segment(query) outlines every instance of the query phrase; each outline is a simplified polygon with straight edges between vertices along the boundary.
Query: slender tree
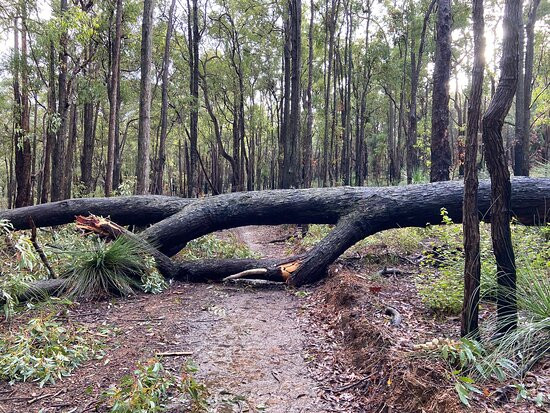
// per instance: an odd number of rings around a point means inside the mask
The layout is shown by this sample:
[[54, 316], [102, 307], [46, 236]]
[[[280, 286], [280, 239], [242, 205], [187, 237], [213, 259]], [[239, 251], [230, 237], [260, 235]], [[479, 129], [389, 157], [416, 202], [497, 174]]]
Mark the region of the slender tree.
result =
[[141, 74], [140, 91], [139, 114], [138, 141], [138, 146], [136, 172], [137, 181], [136, 184], [136, 194], [144, 194], [148, 192], [149, 188], [150, 156], [150, 128], [151, 106], [151, 74], [152, 48], [152, 39], [154, 0], [144, 0], [144, 5], [142, 23], [141, 54]]
[[432, 116], [431, 122], [432, 126], [431, 131], [431, 157], [430, 182], [449, 180], [449, 175], [451, 164], [451, 149], [449, 141], [449, 87], [451, 56], [451, 33], [452, 27], [451, 0], [438, 0], [437, 27], [436, 51], [433, 81]]
[[[58, 85], [58, 108], [59, 126], [57, 130], [55, 143], [53, 152], [52, 173], [51, 196], [51, 201], [57, 201], [63, 199], [65, 186], [65, 165], [66, 143], [69, 119], [69, 85], [67, 77], [68, 69], [68, 46], [69, 38], [68, 31], [64, 30], [60, 38], [59, 64]], [[68, 9], [68, 0], [61, 0], [60, 5], [61, 18], [65, 18], [65, 15]]]
[[170, 56], [170, 46], [173, 29], [173, 25], [175, 5], [176, 1], [172, 0], [169, 11], [165, 41], [162, 68], [162, 82], [161, 91], [162, 95], [161, 110], [161, 125], [158, 149], [158, 157], [156, 161], [153, 188], [153, 193], [158, 194], [163, 194], [163, 181], [166, 158], [166, 141], [168, 129], [168, 105], [169, 101], [168, 94], [169, 78]]
[[465, 259], [464, 276], [464, 302], [461, 319], [461, 335], [477, 334], [480, 279], [480, 239], [478, 201], [477, 195], [478, 187], [477, 164], [478, 133], [481, 111], [484, 71], [484, 51], [485, 47], [484, 30], [484, 11], [483, 0], [474, 0], [472, 12], [474, 40], [474, 59], [472, 73], [472, 85], [470, 90], [464, 168], [463, 230]]
[[488, 108], [483, 117], [483, 138], [485, 158], [491, 178], [491, 231], [493, 248], [496, 260], [497, 270], [497, 280], [499, 289], [497, 293], [497, 315], [500, 321], [498, 333], [504, 333], [509, 330], [515, 328], [517, 322], [516, 283], [516, 277], [515, 258], [511, 238], [510, 222], [511, 218], [511, 187], [510, 178], [502, 134], [502, 129], [505, 118], [510, 109], [516, 89], [518, 77], [519, 36], [522, 29], [522, 20], [521, 16], [522, 0], [505, 0], [503, 24], [504, 32], [499, 81]]
[[406, 161], [407, 183], [412, 183], [412, 179], [414, 172], [418, 165], [418, 159], [416, 146], [417, 140], [418, 117], [417, 116], [417, 97], [420, 73], [422, 66], [422, 60], [424, 51], [426, 34], [429, 19], [436, 2], [436, 0], [432, 0], [429, 5], [424, 15], [422, 29], [420, 37], [420, 44], [417, 52], [416, 48], [414, 36], [411, 36], [410, 61], [411, 71], [409, 121], [408, 125], [406, 151], [407, 155]]

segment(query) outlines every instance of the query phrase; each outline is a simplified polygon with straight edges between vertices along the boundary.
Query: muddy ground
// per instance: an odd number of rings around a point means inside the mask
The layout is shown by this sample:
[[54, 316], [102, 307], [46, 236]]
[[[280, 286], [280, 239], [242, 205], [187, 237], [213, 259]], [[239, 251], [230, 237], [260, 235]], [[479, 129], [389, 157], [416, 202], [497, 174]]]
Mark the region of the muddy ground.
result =
[[[57, 318], [62, 321], [82, 324], [93, 330], [105, 329], [105, 354], [102, 359], [90, 361], [56, 384], [40, 388], [36, 383], [0, 384], [0, 412], [81, 412], [108, 411], [100, 394], [123, 376], [133, 371], [138, 362], [147, 360], [160, 353], [172, 353], [162, 357], [163, 366], [175, 374], [181, 374], [183, 366], [191, 360], [199, 368], [194, 377], [208, 389], [209, 411], [216, 412], [454, 412], [462, 409], [441, 365], [416, 362], [411, 350], [413, 345], [439, 336], [456, 337], [459, 320], [436, 318], [420, 303], [411, 277], [371, 277], [381, 269], [382, 263], [358, 264], [353, 258], [340, 261], [331, 268], [331, 277], [320, 285], [299, 291], [288, 289], [281, 285], [256, 286], [237, 284], [195, 285], [176, 283], [163, 293], [76, 305], [59, 311]], [[286, 238], [292, 227], [246, 227], [233, 231], [239, 240], [264, 257], [279, 257], [289, 252], [288, 243], [271, 241]], [[473, 411], [502, 412], [528, 412], [545, 411], [526, 404], [516, 405], [507, 400], [495, 406], [494, 395], [498, 388], [488, 388], [486, 397], [477, 398]], [[550, 363], [539, 367], [536, 377], [538, 389], [549, 389]], [[391, 326], [386, 307], [396, 308], [404, 319], [399, 326]], [[397, 266], [405, 273], [418, 271], [411, 263], [405, 260]], [[184, 405], [171, 404], [170, 412], [187, 411]], [[16, 319], [11, 328], [24, 321], [27, 314]]]

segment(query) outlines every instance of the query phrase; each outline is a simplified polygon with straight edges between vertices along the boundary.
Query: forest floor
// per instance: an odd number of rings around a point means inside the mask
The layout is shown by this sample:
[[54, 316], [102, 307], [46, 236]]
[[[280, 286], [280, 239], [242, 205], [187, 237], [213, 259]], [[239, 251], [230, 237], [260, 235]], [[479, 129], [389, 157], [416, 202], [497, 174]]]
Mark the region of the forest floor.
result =
[[[83, 325], [92, 330], [105, 329], [105, 354], [101, 359], [89, 361], [69, 376], [42, 388], [35, 383], [0, 384], [0, 412], [103, 412], [108, 410], [101, 395], [110, 386], [135, 369], [137, 364], [160, 356], [165, 369], [178, 375], [190, 359], [198, 367], [194, 380], [205, 385], [210, 412], [237, 412], [455, 412], [463, 409], [449, 380], [447, 370], [435, 359], [429, 363], [414, 356], [413, 345], [441, 337], [457, 338], [459, 318], [434, 316], [419, 300], [411, 274], [419, 270], [411, 259], [383, 246], [373, 246], [369, 251], [348, 255], [330, 268], [331, 277], [319, 285], [297, 291], [280, 285], [216, 284], [207, 285], [175, 283], [163, 293], [59, 307], [55, 316], [59, 321]], [[265, 257], [279, 257], [292, 252], [289, 242], [278, 242], [294, 231], [294, 227], [245, 227], [221, 233], [221, 237], [231, 234], [255, 252]], [[514, 390], [496, 386], [489, 386], [474, 401], [474, 412], [539, 412], [532, 403], [514, 403]], [[538, 391], [550, 392], [550, 363], [547, 359], [532, 376]], [[14, 319], [11, 326], [0, 326], [0, 334], [25, 322], [35, 311], [51, 311], [51, 308], [22, 313]], [[401, 325], [393, 326], [384, 311], [390, 306], [402, 315]], [[401, 271], [399, 275], [383, 277], [376, 274], [389, 263]], [[168, 411], [175, 412], [187, 411], [184, 405], [172, 404]]]

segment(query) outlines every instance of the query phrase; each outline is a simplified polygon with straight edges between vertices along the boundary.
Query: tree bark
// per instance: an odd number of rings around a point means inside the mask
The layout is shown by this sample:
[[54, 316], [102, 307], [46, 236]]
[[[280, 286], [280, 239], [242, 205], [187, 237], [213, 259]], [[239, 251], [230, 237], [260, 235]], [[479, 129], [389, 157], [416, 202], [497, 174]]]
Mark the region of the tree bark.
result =
[[313, 0], [310, 1], [310, 18], [308, 32], [308, 75], [306, 95], [306, 131], [303, 142], [303, 186], [307, 188], [311, 187], [312, 181], [312, 156], [313, 134], [313, 103], [312, 99], [313, 77], [313, 34], [314, 14], [315, 8]]
[[432, 0], [424, 16], [419, 48], [417, 56], [414, 41], [414, 35], [412, 35], [411, 54], [411, 86], [409, 119], [409, 123], [407, 137], [407, 158], [406, 162], [407, 182], [408, 184], [412, 183], [413, 174], [418, 166], [418, 159], [416, 146], [417, 140], [417, 126], [418, 122], [417, 111], [417, 97], [420, 71], [422, 66], [422, 60], [428, 22], [436, 0]]
[[[65, 187], [65, 156], [66, 152], [65, 148], [68, 126], [69, 92], [67, 79], [68, 65], [68, 54], [67, 50], [68, 44], [68, 32], [64, 31], [61, 35], [60, 42], [59, 64], [58, 87], [58, 107], [59, 125], [53, 150], [52, 174], [51, 191], [51, 201], [57, 201], [63, 199]], [[61, 4], [60, 9], [62, 14], [66, 13], [68, 9], [68, 0], [61, 0]]]
[[10, 221], [16, 230], [30, 229], [29, 218], [31, 218], [37, 227], [46, 227], [66, 224], [74, 221], [75, 216], [92, 214], [105, 217], [109, 216], [111, 220], [120, 225], [129, 225], [144, 226], [158, 222], [180, 211], [194, 200], [175, 197], [152, 195], [135, 196], [104, 198], [92, 198], [72, 199], [21, 208], [5, 210], [0, 210], [0, 219], [6, 219]]
[[150, 128], [151, 106], [151, 79], [152, 43], [153, 16], [154, 8], [154, 0], [144, 0], [144, 6], [142, 22], [141, 57], [141, 74], [140, 93], [139, 116], [138, 141], [138, 147], [136, 171], [137, 180], [136, 185], [136, 194], [146, 194], [149, 190], [150, 156]]
[[168, 129], [168, 95], [169, 77], [170, 55], [170, 45], [173, 29], [173, 25], [175, 4], [175, 0], [172, 0], [169, 11], [163, 59], [162, 80], [161, 126], [158, 150], [158, 157], [156, 163], [154, 178], [153, 189], [152, 193], [157, 194], [162, 194], [164, 181], [163, 182], [165, 164], [166, 162], [166, 141]]
[[[31, 168], [32, 160], [31, 145], [29, 137], [30, 133], [30, 117], [27, 54], [26, 8], [26, 4], [23, 2], [21, 13], [21, 31], [18, 30], [18, 19], [15, 19], [14, 42], [15, 63], [14, 78], [15, 126], [14, 136], [16, 193], [15, 206], [20, 207], [32, 204], [31, 189]], [[18, 43], [19, 35], [21, 35], [21, 52]], [[21, 85], [19, 82], [19, 75], [21, 75]]]
[[540, 0], [532, 0], [529, 11], [526, 27], [526, 31], [525, 72], [523, 85], [524, 89], [523, 104], [524, 102], [523, 113], [523, 128], [521, 137], [523, 157], [524, 162], [523, 167], [524, 176], [529, 176], [530, 164], [530, 152], [529, 148], [530, 134], [530, 126], [531, 104], [533, 83], [534, 41], [535, 43], [534, 27], [537, 17], [537, 11], [540, 4]]
[[[280, 190], [225, 194], [193, 201], [156, 196], [71, 200], [2, 212], [0, 218], [12, 219], [18, 229], [26, 226], [31, 215], [38, 226], [63, 223], [80, 211], [93, 212], [111, 216], [121, 224], [135, 223], [142, 224], [164, 219], [138, 235], [128, 234], [151, 250], [164, 274], [174, 275], [178, 265], [163, 254], [174, 255], [190, 240], [214, 231], [245, 225], [273, 225], [287, 223], [313, 223], [336, 224], [334, 230], [314, 248], [306, 254], [295, 259], [286, 272], [274, 269], [282, 281], [297, 285], [314, 282], [324, 277], [328, 265], [357, 241], [384, 229], [413, 226], [424, 226], [427, 222], [440, 223], [440, 209], [445, 206], [454, 222], [462, 222], [463, 185], [459, 182], [452, 181], [403, 187], [349, 187], [293, 190]], [[538, 217], [550, 213], [550, 179], [515, 178], [513, 184], [512, 211], [523, 224], [540, 224]], [[490, 208], [490, 182], [483, 181], [479, 190], [479, 216], [490, 219], [486, 213]], [[255, 267], [272, 268], [272, 263], [237, 261], [232, 262], [231, 274]], [[201, 260], [192, 264], [196, 271], [210, 274], [210, 279], [219, 279], [229, 275], [223, 265], [219, 267], [223, 274], [211, 274], [212, 267], [205, 268]], [[287, 263], [290, 259], [281, 261]]]
[[525, 59], [524, 46], [525, 40], [523, 22], [523, 7], [521, 7], [520, 13], [521, 23], [518, 35], [518, 51], [517, 84], [515, 96], [515, 120], [514, 131], [515, 135], [514, 144], [514, 161], [513, 170], [515, 176], [528, 176], [524, 168], [525, 164], [525, 157], [529, 155], [524, 153], [524, 147], [523, 140], [524, 134], [523, 132], [525, 127], [524, 120], [525, 93], [524, 86], [524, 57]]
[[518, 76], [518, 54], [519, 34], [522, 29], [521, 13], [522, 7], [522, 0], [506, 0], [505, 5], [503, 22], [504, 26], [503, 51], [500, 63], [500, 80], [486, 112], [483, 117], [483, 137], [485, 157], [491, 178], [491, 232], [494, 252], [497, 265], [497, 280], [499, 289], [497, 297], [497, 315], [500, 322], [499, 333], [504, 333], [517, 325], [516, 281], [515, 260], [511, 237], [510, 223], [511, 215], [511, 187], [507, 161], [502, 136], [502, 129], [505, 117], [510, 109], [516, 89]]
[[199, 174], [198, 170], [199, 166], [198, 139], [198, 121], [199, 99], [198, 89], [199, 87], [199, 51], [200, 33], [198, 23], [198, 0], [192, 0], [192, 5], [190, 8], [188, 0], [188, 29], [189, 67], [190, 73], [189, 88], [191, 99], [190, 115], [189, 119], [190, 123], [189, 139], [190, 143], [189, 149], [190, 153], [189, 156], [190, 160], [187, 184], [187, 193], [189, 197], [197, 197], [199, 192], [198, 178]]
[[465, 259], [464, 270], [464, 299], [461, 320], [461, 336], [472, 334], [476, 335], [478, 331], [478, 314], [481, 265], [480, 264], [480, 235], [479, 228], [478, 195], [477, 156], [479, 123], [481, 115], [481, 104], [483, 88], [485, 39], [484, 38], [484, 17], [483, 0], [474, 0], [472, 13], [474, 40], [474, 60], [472, 74], [472, 85], [470, 93], [464, 167], [463, 233]]
[[449, 87], [451, 56], [451, 35], [452, 27], [451, 0], [438, 0], [437, 32], [435, 65], [433, 79], [432, 116], [431, 122], [432, 126], [431, 131], [431, 158], [430, 181], [433, 182], [449, 180], [449, 173], [451, 165], [451, 150], [449, 142]]
[[51, 173], [52, 155], [56, 139], [56, 132], [53, 124], [56, 112], [55, 64], [55, 49], [52, 41], [49, 45], [48, 64], [48, 82], [47, 105], [47, 120], [46, 141], [44, 145], [44, 163], [42, 177], [42, 182], [40, 198], [40, 203], [47, 203], [49, 198], [51, 185]]

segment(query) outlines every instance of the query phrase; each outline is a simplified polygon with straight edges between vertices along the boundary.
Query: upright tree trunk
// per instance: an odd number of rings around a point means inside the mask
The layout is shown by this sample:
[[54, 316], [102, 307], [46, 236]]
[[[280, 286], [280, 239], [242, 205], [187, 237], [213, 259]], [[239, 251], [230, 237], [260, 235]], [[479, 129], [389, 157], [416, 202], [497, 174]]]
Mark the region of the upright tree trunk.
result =
[[300, 133], [301, 124], [300, 120], [301, 106], [301, 85], [300, 81], [301, 69], [301, 0], [288, 0], [288, 11], [289, 15], [287, 27], [288, 33], [288, 40], [285, 44], [285, 56], [288, 60], [285, 69], [285, 81], [286, 79], [288, 70], [289, 84], [285, 84], [285, 88], [290, 86], [289, 93], [285, 92], [285, 96], [289, 102], [289, 110], [288, 119], [285, 119], [286, 133], [284, 137], [284, 152], [282, 178], [282, 188], [298, 187], [300, 183], [300, 157], [299, 153]]
[[165, 45], [163, 59], [162, 82], [161, 125], [158, 150], [158, 158], [156, 162], [154, 175], [153, 192], [155, 194], [163, 194], [163, 183], [164, 171], [166, 160], [166, 141], [168, 129], [168, 95], [169, 77], [170, 55], [170, 45], [173, 28], [173, 20], [175, 5], [175, 0], [172, 0], [169, 11], [165, 41]]
[[192, 0], [192, 6], [189, 6], [188, 0], [188, 32], [189, 64], [190, 74], [189, 87], [191, 99], [190, 115], [189, 148], [189, 164], [187, 180], [187, 192], [189, 197], [197, 197], [199, 192], [198, 173], [199, 164], [198, 149], [198, 121], [199, 99], [198, 95], [199, 77], [199, 50], [200, 34], [198, 24], [198, 4], [197, 0]]
[[532, 100], [534, 48], [534, 27], [537, 16], [537, 10], [541, 0], [532, 0], [529, 10], [528, 19], [526, 26], [526, 31], [525, 72], [523, 85], [524, 89], [523, 104], [524, 102], [523, 113], [523, 127], [521, 139], [524, 164], [522, 168], [524, 176], [529, 176], [530, 162], [530, 152], [529, 148], [530, 132], [531, 98]]
[[524, 152], [523, 140], [524, 134], [523, 132], [526, 125], [524, 125], [524, 109], [525, 103], [524, 77], [523, 73], [524, 69], [524, 60], [525, 56], [524, 49], [524, 40], [525, 40], [523, 24], [523, 7], [521, 13], [521, 30], [519, 31], [518, 54], [518, 66], [517, 70], [518, 74], [517, 85], [515, 97], [515, 124], [514, 131], [515, 135], [514, 144], [514, 163], [513, 168], [515, 176], [526, 176], [527, 174], [524, 168], [525, 163], [525, 157], [529, 155]]
[[428, 22], [436, 0], [432, 0], [424, 16], [422, 29], [420, 39], [420, 43], [417, 56], [416, 51], [414, 33], [411, 37], [411, 48], [410, 52], [411, 62], [411, 86], [409, 119], [409, 123], [407, 137], [407, 160], [406, 164], [407, 180], [408, 184], [412, 183], [413, 174], [418, 167], [418, 158], [416, 146], [417, 142], [417, 126], [418, 122], [417, 111], [417, 97], [420, 72], [422, 65], [422, 60], [424, 48], [426, 33]]
[[154, 0], [144, 0], [144, 6], [142, 24], [141, 55], [141, 74], [140, 93], [139, 116], [138, 141], [138, 147], [136, 171], [137, 182], [136, 183], [136, 194], [146, 194], [149, 189], [150, 155], [150, 133], [151, 99], [151, 79], [152, 43], [153, 16], [154, 8]]
[[[32, 158], [30, 138], [30, 118], [28, 74], [27, 61], [27, 42], [26, 19], [26, 4], [22, 2], [21, 19], [21, 53], [19, 53], [18, 37], [19, 39], [18, 18], [15, 19], [14, 44], [15, 61], [16, 63], [14, 81], [14, 99], [15, 103], [16, 129], [14, 133], [15, 163], [16, 193], [15, 207], [20, 207], [27, 206], [32, 204], [31, 191], [31, 174]], [[19, 73], [21, 76], [21, 85], [19, 85]]]
[[449, 87], [451, 56], [451, 26], [452, 22], [451, 7], [451, 0], [438, 0], [437, 32], [435, 66], [434, 68], [433, 83], [431, 143], [431, 159], [430, 182], [449, 180], [449, 173], [451, 165], [451, 150], [449, 142]]
[[313, 77], [313, 34], [314, 12], [315, 8], [314, 4], [314, 0], [311, 0], [310, 5], [310, 18], [308, 32], [308, 75], [306, 97], [307, 98], [306, 103], [306, 132], [303, 141], [303, 186], [307, 188], [311, 187], [312, 179], [312, 153], [313, 131], [313, 106], [312, 99]]
[[56, 99], [55, 76], [55, 49], [52, 41], [49, 45], [48, 64], [48, 82], [47, 105], [47, 120], [46, 141], [44, 145], [44, 161], [42, 177], [42, 181], [40, 199], [40, 203], [47, 203], [49, 197], [51, 185], [51, 168], [52, 152], [53, 152], [56, 139], [56, 133], [54, 125], [54, 119], [56, 112]]
[[[69, 94], [67, 78], [68, 66], [68, 54], [67, 50], [68, 44], [68, 32], [64, 31], [61, 35], [60, 42], [59, 67], [58, 84], [58, 106], [59, 126], [53, 150], [52, 175], [51, 192], [51, 201], [57, 201], [63, 199], [65, 187], [65, 142], [67, 137], [68, 125]], [[61, 5], [60, 9], [62, 14], [66, 13], [68, 9], [68, 0], [61, 0]]]
[[518, 76], [519, 36], [522, 29], [522, 0], [506, 0], [504, 11], [504, 33], [499, 82], [488, 108], [483, 117], [483, 137], [485, 157], [491, 178], [491, 197], [492, 201], [491, 216], [491, 231], [493, 247], [497, 265], [497, 280], [499, 289], [497, 293], [497, 315], [500, 321], [499, 332], [504, 333], [509, 330], [515, 328], [517, 322], [516, 283], [516, 275], [515, 260], [511, 237], [510, 223], [511, 215], [510, 209], [511, 203], [511, 186], [507, 160], [503, 142], [502, 131], [504, 120], [511, 106], [516, 89]]
[[73, 164], [74, 160], [74, 152], [76, 151], [77, 131], [77, 126], [78, 118], [77, 107], [76, 103], [71, 103], [70, 108], [70, 113], [69, 117], [70, 121], [69, 126], [69, 132], [68, 136], [67, 145], [65, 165], [65, 179], [64, 198], [66, 199], [71, 198], [73, 174], [74, 168]]
[[480, 240], [478, 202], [478, 187], [477, 164], [478, 132], [481, 113], [481, 104], [483, 88], [485, 39], [484, 38], [484, 19], [483, 0], [474, 0], [472, 13], [474, 40], [474, 60], [472, 74], [472, 83], [469, 100], [464, 169], [463, 231], [465, 259], [464, 272], [464, 300], [461, 321], [461, 335], [477, 334], [480, 279]]
[[[122, 31], [122, 0], [117, 0], [116, 6], [115, 29], [115, 35], [113, 41], [111, 60], [109, 92], [109, 115], [108, 134], [107, 155], [106, 176], [104, 186], [105, 197], [111, 196], [113, 188], [115, 157], [116, 123], [118, 116], [118, 88], [120, 72], [120, 51]], [[144, 103], [140, 100], [140, 104]]]

